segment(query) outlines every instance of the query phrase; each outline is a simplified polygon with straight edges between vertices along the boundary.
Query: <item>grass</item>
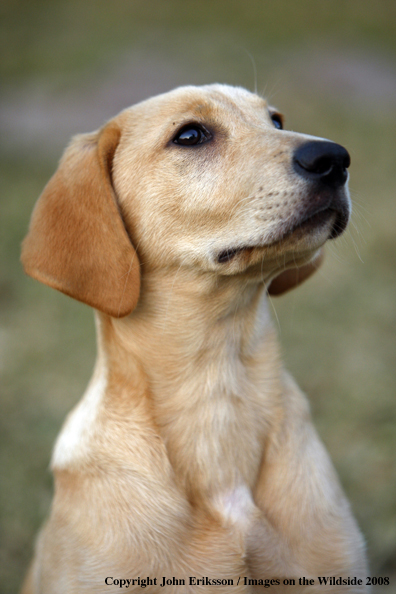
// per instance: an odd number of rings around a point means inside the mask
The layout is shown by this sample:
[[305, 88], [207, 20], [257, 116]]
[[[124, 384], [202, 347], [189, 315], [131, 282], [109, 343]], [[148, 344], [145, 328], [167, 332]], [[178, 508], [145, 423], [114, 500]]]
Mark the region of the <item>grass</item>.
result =
[[[367, 540], [372, 575], [392, 575], [392, 582], [385, 592], [396, 592], [396, 410], [395, 287], [396, 219], [394, 145], [396, 134], [394, 107], [386, 96], [370, 103], [364, 92], [342, 85], [327, 86], [327, 72], [314, 70], [313, 56], [323, 65], [328, 57], [359, 55], [363, 64], [367, 55], [382, 65], [396, 56], [396, 38], [394, 31], [396, 6], [393, 1], [339, 0], [320, 3], [310, 0], [299, 3], [225, 0], [125, 2], [96, 0], [7, 1], [1, 3], [3, 57], [0, 69], [9, 98], [35, 84], [56, 101], [67, 91], [83, 105], [88, 77], [92, 88], [103, 83], [126, 57], [133, 63], [147, 57], [165, 67], [163, 86], [174, 71], [183, 83], [201, 83], [217, 80], [254, 87], [254, 71], [246, 49], [255, 59], [258, 84], [287, 115], [287, 127], [334, 139], [349, 148], [352, 158], [350, 189], [354, 203], [353, 223], [347, 235], [328, 247], [325, 264], [315, 278], [290, 295], [272, 302], [279, 319], [281, 341], [288, 366], [310, 398], [315, 422], [329, 450]], [[31, 554], [34, 536], [48, 511], [52, 492], [52, 479], [47, 469], [52, 445], [66, 414], [81, 395], [91, 373], [96, 349], [91, 310], [25, 277], [19, 263], [19, 248], [35, 201], [60, 157], [41, 146], [30, 152], [11, 143], [12, 151], [4, 141], [1, 149], [0, 236], [0, 370], [1, 374], [0, 459], [1, 476], [0, 499], [1, 524], [0, 593], [16, 592]], [[140, 80], [127, 81], [133, 93]], [[363, 77], [362, 88], [370, 90], [370, 80]]]

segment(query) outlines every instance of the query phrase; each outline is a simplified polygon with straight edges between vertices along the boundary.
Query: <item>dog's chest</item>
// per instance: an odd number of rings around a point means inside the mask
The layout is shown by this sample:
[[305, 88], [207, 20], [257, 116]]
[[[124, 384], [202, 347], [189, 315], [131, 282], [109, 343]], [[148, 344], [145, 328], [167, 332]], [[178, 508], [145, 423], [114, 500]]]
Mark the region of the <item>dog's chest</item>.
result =
[[[160, 418], [165, 421], [160, 430], [166, 446], [170, 460], [179, 480], [189, 491], [198, 492], [205, 499], [219, 496], [218, 501], [220, 507], [224, 507], [226, 514], [240, 516], [240, 511], [247, 507], [246, 489], [252, 489], [256, 481], [267, 435], [274, 417], [272, 393], [275, 389], [271, 382], [264, 383], [261, 378], [248, 373], [239, 361], [234, 360], [227, 362], [227, 367], [216, 365], [216, 372], [205, 370], [186, 381], [166, 401], [166, 410], [161, 410]], [[241, 492], [240, 485], [245, 485]]]

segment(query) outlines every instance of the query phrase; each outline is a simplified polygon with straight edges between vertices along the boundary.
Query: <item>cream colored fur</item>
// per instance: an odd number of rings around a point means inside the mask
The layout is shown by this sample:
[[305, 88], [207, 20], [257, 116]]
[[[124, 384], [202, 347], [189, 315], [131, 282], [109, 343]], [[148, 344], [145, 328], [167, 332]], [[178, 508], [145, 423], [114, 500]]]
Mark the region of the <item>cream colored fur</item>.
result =
[[[186, 586], [147, 586], [147, 592], [254, 592], [256, 587], [243, 584], [243, 577], [281, 580], [275, 592], [365, 592], [366, 567], [363, 541], [328, 456], [313, 427], [307, 400], [283, 368], [265, 288], [284, 268], [306, 265], [315, 259], [330, 233], [334, 217], [316, 228], [297, 227], [289, 234], [290, 221], [296, 222], [306, 204], [307, 182], [290, 167], [293, 150], [312, 137], [275, 129], [265, 100], [242, 89], [214, 84], [206, 87], [184, 87], [124, 110], [109, 125], [119, 130], [113, 143], [111, 183], [134, 252], [127, 257], [122, 279], [128, 278], [128, 259], [139, 258], [141, 286], [138, 303], [128, 316], [117, 318], [92, 300], [102, 298], [97, 288], [92, 299], [59, 286], [46, 271], [44, 281], [102, 309], [96, 312], [99, 352], [95, 374], [83, 399], [70, 414], [58, 438], [52, 458], [55, 493], [50, 515], [38, 541], [35, 558], [22, 592], [26, 594], [110, 593], [121, 588], [104, 584], [106, 578], [162, 577], [186, 579]], [[213, 131], [212, 140], [194, 148], [172, 144], [172, 138], [183, 123], [200, 122]], [[76, 138], [64, 159], [83, 159], [102, 132]], [[317, 576], [355, 577], [363, 578], [363, 586], [317, 586]], [[234, 586], [188, 586], [188, 576], [234, 579]], [[46, 212], [40, 215], [40, 229], [25, 247], [25, 262], [48, 221]], [[219, 263], [217, 254], [231, 245], [242, 248], [229, 262]], [[298, 577], [315, 578], [316, 586], [298, 586]], [[40, 265], [25, 265], [29, 273], [43, 281], [43, 273], [29, 270]], [[125, 303], [125, 293], [123, 279], [117, 299]], [[285, 578], [297, 579], [295, 587], [281, 584]], [[129, 586], [128, 592], [141, 592], [141, 586]], [[70, 258], [85, 258], [78, 252]], [[116, 257], [108, 266], [118, 266]]]

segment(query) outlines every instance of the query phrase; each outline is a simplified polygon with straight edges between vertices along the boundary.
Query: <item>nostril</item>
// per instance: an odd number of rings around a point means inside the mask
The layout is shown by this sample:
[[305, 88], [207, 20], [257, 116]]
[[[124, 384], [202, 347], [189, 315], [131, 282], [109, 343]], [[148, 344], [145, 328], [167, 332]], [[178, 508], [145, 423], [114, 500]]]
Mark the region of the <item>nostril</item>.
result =
[[318, 159], [309, 166], [309, 168], [305, 167], [304, 168], [313, 173], [316, 173], [322, 175], [326, 175], [330, 173], [333, 167], [333, 162], [331, 158], [325, 156]]
[[338, 186], [344, 184], [347, 179], [347, 169], [350, 164], [350, 156], [346, 149], [340, 145], [327, 141], [311, 141], [300, 145], [293, 155], [294, 167], [297, 172], [304, 177], [319, 180], [333, 186]]

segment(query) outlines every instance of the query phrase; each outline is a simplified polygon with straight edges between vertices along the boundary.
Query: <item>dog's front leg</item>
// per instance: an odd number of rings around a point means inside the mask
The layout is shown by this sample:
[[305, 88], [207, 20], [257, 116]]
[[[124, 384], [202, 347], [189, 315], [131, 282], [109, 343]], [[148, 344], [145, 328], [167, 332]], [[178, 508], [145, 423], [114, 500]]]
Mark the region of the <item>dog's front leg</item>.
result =
[[[305, 397], [291, 379], [285, 376], [283, 397], [285, 406], [283, 420], [268, 442], [254, 495], [255, 502], [261, 513], [249, 532], [248, 539], [249, 565], [254, 577], [271, 576], [295, 579], [295, 592], [328, 592], [339, 591], [339, 585], [326, 578], [343, 579], [343, 592], [365, 592], [367, 572], [363, 539], [356, 524], [329, 457], [311, 422], [308, 404]], [[314, 581], [308, 586], [299, 580], [304, 577]], [[356, 583], [349, 583], [348, 579], [356, 578]], [[290, 592], [290, 585], [285, 586], [285, 591]]]

